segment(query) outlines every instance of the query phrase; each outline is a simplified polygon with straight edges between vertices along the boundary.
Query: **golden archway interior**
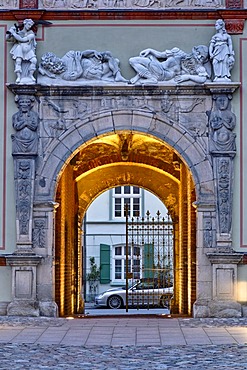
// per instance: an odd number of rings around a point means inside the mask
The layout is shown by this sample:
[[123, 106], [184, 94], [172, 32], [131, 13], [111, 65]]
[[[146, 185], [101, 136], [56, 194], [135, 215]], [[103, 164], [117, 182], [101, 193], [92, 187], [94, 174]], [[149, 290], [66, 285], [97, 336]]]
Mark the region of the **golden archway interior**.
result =
[[77, 314], [81, 312], [83, 305], [83, 299], [81, 294], [83, 285], [83, 260], [81, 234], [81, 224], [86, 211], [90, 204], [103, 192], [116, 186], [127, 185], [139, 186], [152, 192], [164, 203], [172, 216], [177, 221], [174, 233], [175, 242], [174, 259], [174, 291], [173, 313], [182, 314], [191, 314], [193, 304], [196, 298], [196, 216], [193, 204], [195, 200], [195, 188], [190, 170], [176, 152], [163, 141], [147, 134], [127, 131], [122, 131], [115, 133], [110, 133], [92, 140], [80, 147], [67, 162], [60, 174], [56, 195], [56, 202], [60, 205], [57, 209], [55, 223], [55, 298], [59, 308], [60, 316]]

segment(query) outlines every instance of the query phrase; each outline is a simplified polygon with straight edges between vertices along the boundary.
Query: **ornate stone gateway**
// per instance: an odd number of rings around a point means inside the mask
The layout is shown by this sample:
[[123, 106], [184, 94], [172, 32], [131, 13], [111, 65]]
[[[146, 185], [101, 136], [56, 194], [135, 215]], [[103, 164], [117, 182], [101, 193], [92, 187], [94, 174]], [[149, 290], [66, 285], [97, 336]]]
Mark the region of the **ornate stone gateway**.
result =
[[[118, 61], [110, 52], [100, 53], [96, 51], [70, 52], [61, 58], [52, 53], [45, 53], [39, 65], [38, 84], [33, 78], [33, 69], [36, 65], [34, 37], [31, 28], [31, 22], [26, 22], [24, 30], [10, 29], [7, 38], [15, 43], [11, 53], [15, 63], [16, 83], [8, 86], [15, 96], [18, 110], [13, 116], [13, 154], [16, 191], [16, 219], [17, 237], [15, 254], [6, 257], [13, 270], [13, 300], [8, 307], [8, 314], [56, 316], [58, 303], [60, 315], [75, 313], [81, 311], [82, 259], [80, 248], [80, 234], [77, 230], [88, 206], [100, 192], [120, 184], [143, 186], [151, 190], [161, 198], [178, 221], [177, 231], [179, 263], [185, 272], [176, 277], [176, 305], [178, 313], [193, 313], [195, 317], [214, 316], [241, 316], [241, 305], [236, 302], [236, 268], [242, 256], [232, 250], [232, 219], [233, 163], [236, 152], [234, 129], [237, 121], [231, 107], [232, 95], [239, 85], [230, 81], [230, 72], [235, 61], [230, 37], [225, 31], [223, 23], [219, 21], [216, 25], [216, 34], [212, 39], [208, 48], [202, 45], [197, 46], [188, 54], [177, 48], [163, 52], [147, 49], [141, 52], [140, 56], [130, 58], [130, 64], [136, 72], [136, 76], [128, 82], [121, 74]], [[161, 180], [159, 184], [144, 180], [140, 184], [135, 171], [137, 167]], [[106, 145], [111, 154], [102, 155], [102, 150], [97, 151], [97, 145]], [[66, 268], [69, 272], [70, 280], [66, 276]], [[159, 144], [163, 149], [158, 155]], [[22, 49], [27, 39], [29, 44]], [[68, 210], [63, 204], [70, 204]], [[60, 289], [54, 289], [55, 282]]]

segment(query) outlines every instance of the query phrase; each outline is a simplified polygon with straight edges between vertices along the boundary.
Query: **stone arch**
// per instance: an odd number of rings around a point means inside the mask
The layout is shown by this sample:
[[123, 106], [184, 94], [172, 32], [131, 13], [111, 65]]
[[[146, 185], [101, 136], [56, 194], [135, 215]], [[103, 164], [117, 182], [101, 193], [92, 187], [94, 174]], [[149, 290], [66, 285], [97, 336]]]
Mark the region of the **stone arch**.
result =
[[137, 110], [139, 111], [122, 111], [105, 113], [92, 115], [89, 120], [84, 120], [72, 127], [59, 137], [59, 139], [51, 143], [44, 158], [43, 163], [37, 171], [37, 184], [35, 196], [37, 200], [45, 199], [50, 200], [54, 199], [56, 185], [59, 175], [68, 162], [82, 146], [99, 136], [124, 130], [133, 132], [134, 131], [153, 136], [170, 145], [174, 150], [183, 160], [191, 171], [195, 185], [198, 201], [207, 199], [211, 204], [214, 200], [214, 187], [213, 182], [214, 178], [212, 169], [212, 165], [209, 160], [200, 144], [190, 135], [185, 130], [178, 126], [172, 125], [153, 113], [149, 113]]
[[[87, 142], [84, 135], [82, 144], [81, 131], [85, 134], [85, 122], [81, 121], [73, 130], [67, 131], [61, 136], [56, 144], [56, 148], [51, 148], [52, 144], [49, 148], [47, 157], [45, 159], [45, 170], [40, 172], [40, 176], [44, 177], [46, 169], [51, 168], [51, 161], [54, 165], [54, 153], [63, 153], [60, 162], [56, 159], [58, 166], [53, 169], [53, 173], [49, 173], [51, 181], [50, 189], [57, 184], [58, 173], [71, 159], [73, 155], [81, 150], [86, 150], [87, 144], [93, 142], [98, 138], [113, 135], [116, 133], [125, 131], [126, 132], [138, 133], [141, 135], [153, 137], [158, 141], [166, 143], [168, 141], [170, 146], [176, 147], [175, 151], [184, 161], [184, 157], [188, 158], [189, 164], [185, 164], [189, 171], [194, 172], [196, 180], [195, 182], [199, 196], [199, 198], [205, 196], [203, 192], [203, 185], [207, 185], [212, 186], [212, 179], [209, 174], [212, 173], [209, 161], [206, 159], [202, 149], [193, 138], [186, 134], [184, 130], [174, 128], [162, 119], [158, 118], [153, 114], [148, 114], [139, 111], [137, 112], [134, 111], [130, 114], [122, 111], [120, 112], [114, 112], [110, 114], [98, 114], [97, 117], [91, 117], [90, 125], [91, 133], [87, 137]], [[178, 297], [177, 300], [181, 305], [185, 302], [185, 298]], [[142, 122], [142, 126], [137, 128], [137, 123], [133, 125], [134, 120]], [[87, 200], [87, 206], [80, 204], [80, 208], [85, 210], [91, 200]], [[99, 189], [94, 194], [90, 193], [90, 197], [95, 197], [98, 191], [98, 195], [102, 189]], [[119, 124], [117, 130], [115, 125], [118, 120], [121, 121], [121, 127]], [[73, 143], [74, 152], [67, 148]], [[130, 179], [127, 181], [123, 179], [123, 184], [132, 183]], [[161, 129], [166, 132], [166, 136], [161, 136]], [[104, 170], [102, 165], [99, 169], [95, 169], [96, 172]], [[158, 196], [159, 192], [158, 189], [152, 189]], [[185, 284], [185, 279], [180, 278], [181, 284]], [[53, 198], [52, 193], [47, 192], [49, 197]], [[135, 114], [138, 114], [138, 119], [136, 119]], [[209, 191], [210, 196], [214, 191]], [[65, 314], [62, 310], [60, 314]], [[180, 311], [183, 309], [180, 306]], [[86, 124], [89, 125], [88, 120]]]

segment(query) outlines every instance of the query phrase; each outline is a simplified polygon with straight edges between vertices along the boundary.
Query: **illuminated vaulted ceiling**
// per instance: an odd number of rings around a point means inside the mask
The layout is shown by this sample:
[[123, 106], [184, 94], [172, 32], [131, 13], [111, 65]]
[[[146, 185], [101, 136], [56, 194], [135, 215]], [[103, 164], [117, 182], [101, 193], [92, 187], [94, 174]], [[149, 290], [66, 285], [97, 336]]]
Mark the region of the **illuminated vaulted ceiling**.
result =
[[139, 163], [148, 165], [159, 169], [168, 173], [178, 179], [179, 179], [179, 161], [174, 151], [162, 142], [153, 137], [146, 135], [123, 131], [116, 134], [109, 135], [100, 137], [89, 143], [74, 157], [71, 163], [73, 165], [75, 173], [75, 177], [82, 176], [92, 169], [112, 163]]
[[85, 211], [91, 203], [98, 195], [107, 190], [116, 186], [127, 185], [132, 185], [142, 187], [152, 192], [157, 196], [169, 207], [174, 208], [178, 198], [180, 178], [180, 169], [183, 164], [172, 148], [171, 148], [163, 142], [151, 136], [144, 134], [123, 131], [117, 133], [109, 134], [102, 136], [91, 141], [84, 145], [81, 149], [71, 161], [74, 172], [74, 177], [77, 183], [78, 194], [81, 209]]

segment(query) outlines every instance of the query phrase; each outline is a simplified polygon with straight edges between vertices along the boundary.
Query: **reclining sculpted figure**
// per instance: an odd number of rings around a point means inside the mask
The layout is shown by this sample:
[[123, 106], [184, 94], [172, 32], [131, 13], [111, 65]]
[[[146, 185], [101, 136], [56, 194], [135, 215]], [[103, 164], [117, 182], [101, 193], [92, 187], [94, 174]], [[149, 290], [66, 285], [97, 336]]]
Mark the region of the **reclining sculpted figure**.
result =
[[69, 51], [61, 58], [57, 57], [54, 53], [49, 52], [44, 54], [39, 65], [39, 73], [44, 76], [55, 79], [56, 78], [60, 78], [67, 81], [74, 81], [79, 79], [94, 80], [100, 80], [108, 82], [128, 82], [121, 74], [119, 66], [119, 60], [113, 57], [110, 51], [98, 52], [94, 50], [87, 50], [85, 51]]
[[170, 50], [166, 50], [162, 52], [149, 48], [142, 51], [139, 56], [130, 58], [129, 63], [133, 67], [137, 74], [130, 81], [131, 84], [142, 83], [157, 83], [161, 81], [168, 81], [173, 80], [177, 83], [180, 83], [184, 81], [189, 80], [199, 83], [204, 83], [211, 74], [211, 68], [208, 59], [208, 48], [202, 44], [193, 48], [191, 53], [188, 54], [176, 47]]

